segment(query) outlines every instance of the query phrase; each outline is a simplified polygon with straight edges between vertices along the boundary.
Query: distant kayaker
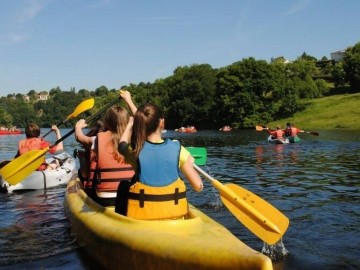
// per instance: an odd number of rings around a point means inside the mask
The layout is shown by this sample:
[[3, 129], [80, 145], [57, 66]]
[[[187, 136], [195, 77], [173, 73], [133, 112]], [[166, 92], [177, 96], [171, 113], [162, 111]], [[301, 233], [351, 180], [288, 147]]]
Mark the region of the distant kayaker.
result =
[[[42, 138], [40, 138], [40, 129], [38, 125], [34, 123], [30, 123], [26, 125], [25, 131], [26, 139], [21, 140], [18, 145], [18, 151], [15, 158], [29, 151], [34, 150], [41, 150], [46, 148], [50, 146], [50, 143]], [[59, 162], [56, 160], [48, 165], [45, 161], [45, 155], [41, 158], [43, 158], [43, 163], [36, 169], [38, 170], [55, 169], [59, 166]], [[63, 151], [63, 143], [61, 142], [48, 150], [51, 155], [57, 152]], [[53, 125], [50, 129], [55, 132], [57, 141], [61, 138], [61, 134], [57, 126]]]
[[291, 136], [291, 123], [287, 122], [289, 123], [286, 123], [286, 126], [284, 130], [285, 134], [286, 138], [287, 137]]
[[285, 133], [284, 130], [282, 130], [280, 125], [277, 125], [276, 130], [271, 130], [267, 128], [267, 130], [269, 133], [270, 134], [276, 139], [284, 140]]
[[[134, 170], [130, 165], [126, 163], [123, 155], [118, 152], [118, 144], [127, 124], [129, 117], [128, 111], [118, 105], [114, 105], [106, 112], [103, 118], [103, 129], [93, 136], [84, 135], [82, 129], [88, 126], [83, 118], [76, 123], [75, 130], [75, 136], [76, 140], [86, 147], [91, 149], [90, 156], [90, 168], [83, 168], [84, 174], [89, 176], [83, 180], [84, 186], [86, 191], [95, 201], [104, 206], [115, 205], [116, 194], [120, 181], [130, 181], [134, 174]], [[133, 113], [135, 112], [137, 108], [132, 101], [129, 91], [121, 91], [120, 95], [127, 103]]]
[[298, 134], [303, 132], [305, 131], [298, 129], [300, 128], [295, 127], [294, 124], [291, 124], [290, 127], [290, 135], [288, 136], [287, 137], [289, 141], [289, 142], [293, 143], [297, 143], [301, 141], [301, 140], [298, 136]]
[[146, 220], [183, 218], [188, 212], [188, 203], [186, 197], [186, 185], [180, 177], [179, 168], [184, 175], [188, 180], [195, 191], [200, 192], [203, 188], [203, 184], [200, 177], [193, 167], [194, 159], [186, 149], [177, 140], [163, 139], [161, 136], [165, 123], [163, 112], [159, 107], [153, 104], [146, 104], [138, 108], [134, 118], [131, 118], [121, 138], [121, 142], [119, 146], [119, 150], [134, 167], [136, 174], [135, 183], [129, 187], [126, 215], [133, 218]]
[[294, 126], [294, 124], [291, 124], [291, 132], [290, 136], [296, 137], [299, 133], [303, 133], [304, 131], [305, 130], [300, 130], [300, 129]]

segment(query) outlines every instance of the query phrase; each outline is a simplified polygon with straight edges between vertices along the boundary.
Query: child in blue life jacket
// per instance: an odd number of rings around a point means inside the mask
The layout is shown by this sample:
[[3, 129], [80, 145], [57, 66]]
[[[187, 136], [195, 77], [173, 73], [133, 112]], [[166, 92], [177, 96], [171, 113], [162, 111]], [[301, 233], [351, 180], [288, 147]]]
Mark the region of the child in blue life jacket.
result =
[[180, 177], [179, 169], [187, 179], [194, 190], [198, 192], [203, 189], [203, 182], [193, 166], [194, 159], [191, 155], [177, 140], [163, 139], [161, 135], [165, 125], [164, 115], [159, 107], [153, 104], [145, 104], [138, 109], [133, 118], [131, 117], [125, 130], [121, 137], [121, 141], [119, 145], [119, 152], [125, 156], [125, 160], [132, 165], [135, 171], [136, 175], [134, 183], [129, 187], [126, 215], [136, 219], [151, 220], [184, 218], [188, 212], [188, 205], [186, 197], [186, 188], [185, 184]]

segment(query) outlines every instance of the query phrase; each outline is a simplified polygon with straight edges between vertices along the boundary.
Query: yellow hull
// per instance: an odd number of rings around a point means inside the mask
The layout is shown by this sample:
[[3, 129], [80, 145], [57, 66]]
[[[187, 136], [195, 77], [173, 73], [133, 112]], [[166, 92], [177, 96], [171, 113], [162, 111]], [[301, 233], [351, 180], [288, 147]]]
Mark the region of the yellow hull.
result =
[[79, 245], [86, 250], [88, 254], [107, 269], [139, 269], [143, 270], [154, 269], [158, 270], [165, 269], [197, 270], [202, 269], [259, 269], [266, 270], [273, 269], [271, 260], [266, 256], [248, 247], [224, 227], [207, 216], [192, 206], [190, 206], [190, 213], [188, 218], [184, 220], [144, 221], [129, 218], [115, 213], [113, 208], [105, 208], [96, 203], [86, 195], [79, 180], [74, 178], [69, 182], [65, 198], [65, 209], [71, 224], [72, 231], [76, 237]]

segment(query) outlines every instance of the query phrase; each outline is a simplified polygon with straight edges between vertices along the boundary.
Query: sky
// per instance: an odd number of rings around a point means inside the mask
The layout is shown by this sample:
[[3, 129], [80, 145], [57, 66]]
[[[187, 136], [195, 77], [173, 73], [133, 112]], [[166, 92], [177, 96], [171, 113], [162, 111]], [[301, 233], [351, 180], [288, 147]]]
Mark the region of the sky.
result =
[[320, 59], [324, 56], [330, 59], [330, 53], [348, 48], [360, 42], [360, 1], [355, 0], [221, 0], [17, 0], [0, 0], [0, 96], [11, 94], [25, 94], [32, 90], [39, 92], [58, 87], [63, 91], [86, 89], [92, 91], [103, 85], [110, 89], [118, 89], [124, 85], [154, 82], [158, 79], [169, 77], [178, 66], [189, 66], [195, 64], [209, 64], [214, 68], [224, 67], [248, 57], [269, 61], [274, 57], [282, 56], [291, 61], [305, 53]]

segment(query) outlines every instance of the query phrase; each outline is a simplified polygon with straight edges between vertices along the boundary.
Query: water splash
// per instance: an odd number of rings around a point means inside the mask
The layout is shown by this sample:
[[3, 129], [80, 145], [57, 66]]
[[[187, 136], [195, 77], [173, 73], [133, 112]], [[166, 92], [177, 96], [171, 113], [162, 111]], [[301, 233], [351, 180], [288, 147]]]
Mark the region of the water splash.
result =
[[281, 239], [280, 241], [273, 245], [269, 245], [265, 243], [262, 249], [262, 253], [268, 256], [273, 262], [277, 262], [281, 261], [285, 258], [289, 256], [289, 252], [285, 247]]

